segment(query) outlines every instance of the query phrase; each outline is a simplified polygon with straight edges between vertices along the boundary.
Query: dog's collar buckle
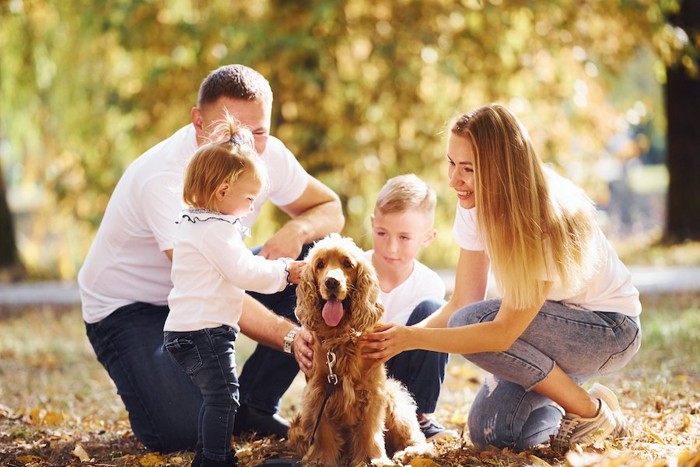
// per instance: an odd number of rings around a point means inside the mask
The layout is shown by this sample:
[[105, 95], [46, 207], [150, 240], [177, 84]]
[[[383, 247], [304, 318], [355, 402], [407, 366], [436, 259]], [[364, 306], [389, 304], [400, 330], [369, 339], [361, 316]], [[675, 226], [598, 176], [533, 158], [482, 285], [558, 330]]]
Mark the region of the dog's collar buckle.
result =
[[338, 377], [333, 371], [333, 367], [336, 362], [336, 356], [333, 351], [329, 350], [327, 353], [326, 363], [327, 363], [329, 373], [327, 378], [329, 384], [336, 385], [338, 382]]

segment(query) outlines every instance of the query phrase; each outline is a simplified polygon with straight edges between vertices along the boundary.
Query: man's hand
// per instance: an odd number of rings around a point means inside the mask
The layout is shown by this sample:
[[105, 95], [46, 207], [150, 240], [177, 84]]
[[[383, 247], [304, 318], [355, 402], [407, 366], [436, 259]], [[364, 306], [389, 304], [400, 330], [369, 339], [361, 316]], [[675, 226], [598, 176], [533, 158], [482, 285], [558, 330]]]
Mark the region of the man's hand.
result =
[[286, 224], [265, 242], [258, 254], [258, 256], [273, 260], [286, 257], [297, 259], [301, 253], [303, 245], [303, 237], [293, 227]]
[[306, 376], [310, 376], [313, 364], [313, 351], [312, 346], [314, 342], [313, 335], [306, 329], [302, 327], [295, 337], [293, 343], [293, 354], [298, 363], [301, 370]]
[[344, 224], [342, 205], [338, 196], [329, 188], [316, 179], [308, 175], [308, 185], [299, 198], [291, 203], [280, 207], [290, 218], [263, 246], [259, 254], [268, 259], [277, 259], [284, 257], [298, 258], [304, 244], [317, 240], [333, 232], [340, 232]]

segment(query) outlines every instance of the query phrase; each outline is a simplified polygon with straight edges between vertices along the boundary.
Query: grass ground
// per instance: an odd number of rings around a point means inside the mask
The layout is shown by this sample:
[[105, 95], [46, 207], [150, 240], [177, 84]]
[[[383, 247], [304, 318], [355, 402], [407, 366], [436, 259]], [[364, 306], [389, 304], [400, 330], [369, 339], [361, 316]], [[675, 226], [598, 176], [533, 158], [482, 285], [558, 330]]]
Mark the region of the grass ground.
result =
[[[189, 465], [192, 454], [185, 452], [163, 455], [147, 452], [132, 435], [125, 412], [110, 380], [95, 359], [86, 338], [78, 309], [41, 307], [22, 310], [0, 310], [0, 465], [41, 467], [70, 465], [123, 466]], [[620, 374], [600, 380], [614, 389], [620, 397], [622, 407], [632, 426], [633, 434], [627, 438], [570, 452], [565, 458], [544, 447], [519, 454], [501, 450], [477, 451], [466, 441], [453, 440], [437, 444], [434, 459], [414, 459], [411, 466], [480, 465], [499, 466], [522, 465], [696, 466], [700, 463], [700, 297], [699, 293], [644, 298], [643, 330], [644, 340], [640, 354]], [[469, 406], [483, 377], [483, 373], [456, 355], [450, 361], [436, 417], [446, 425], [462, 432]], [[266, 440], [240, 440], [238, 446], [241, 465], [258, 465], [262, 459], [287, 452], [283, 443]], [[285, 398], [282, 412], [289, 417], [295, 412], [304, 380], [299, 377]], [[250, 341], [239, 346], [241, 361], [252, 347]]]

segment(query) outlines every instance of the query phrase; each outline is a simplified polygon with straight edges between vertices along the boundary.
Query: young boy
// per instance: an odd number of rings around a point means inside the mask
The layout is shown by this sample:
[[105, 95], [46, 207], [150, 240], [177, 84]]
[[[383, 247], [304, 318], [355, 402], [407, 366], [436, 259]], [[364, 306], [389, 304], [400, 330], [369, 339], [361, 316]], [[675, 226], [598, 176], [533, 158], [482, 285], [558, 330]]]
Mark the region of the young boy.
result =
[[[439, 275], [415, 259], [421, 248], [429, 245], [436, 236], [436, 231], [433, 227], [436, 199], [436, 194], [430, 186], [415, 175], [409, 174], [395, 177], [387, 181], [379, 193], [371, 223], [374, 249], [366, 253], [377, 271], [380, 287], [380, 299], [385, 308], [383, 321], [405, 325], [414, 325], [435, 312], [444, 302], [445, 286]], [[403, 383], [414, 397], [418, 410], [418, 421], [427, 440], [451, 436], [457, 438], [456, 432], [448, 430], [428, 415], [435, 410], [448, 359], [448, 354], [421, 350], [402, 352], [385, 364], [389, 375]]]

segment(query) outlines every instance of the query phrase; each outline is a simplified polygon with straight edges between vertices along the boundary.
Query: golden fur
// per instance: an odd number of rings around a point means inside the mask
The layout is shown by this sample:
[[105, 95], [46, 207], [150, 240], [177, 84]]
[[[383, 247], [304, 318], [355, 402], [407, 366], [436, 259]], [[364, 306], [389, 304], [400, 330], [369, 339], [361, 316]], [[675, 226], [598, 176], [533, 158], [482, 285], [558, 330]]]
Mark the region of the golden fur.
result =
[[[290, 442], [306, 464], [330, 466], [353, 465], [375, 459], [387, 460], [387, 451], [391, 453], [426, 441], [416, 421], [416, 407], [411, 397], [399, 382], [387, 377], [384, 366], [361, 357], [357, 338], [363, 333], [373, 330], [383, 314], [383, 307], [378, 302], [378, 281], [373, 267], [365, 258], [362, 251], [350, 239], [334, 234], [316, 243], [306, 258], [307, 265], [298, 287], [296, 314], [301, 324], [315, 335], [313, 370], [303, 394], [301, 413], [292, 423], [289, 433]], [[335, 327], [328, 326], [322, 316], [323, 305], [332, 295], [343, 303], [343, 317]], [[313, 441], [312, 436], [323, 402], [329, 375], [327, 359], [329, 351], [335, 353], [336, 361], [332, 368], [338, 379], [323, 411]]]

